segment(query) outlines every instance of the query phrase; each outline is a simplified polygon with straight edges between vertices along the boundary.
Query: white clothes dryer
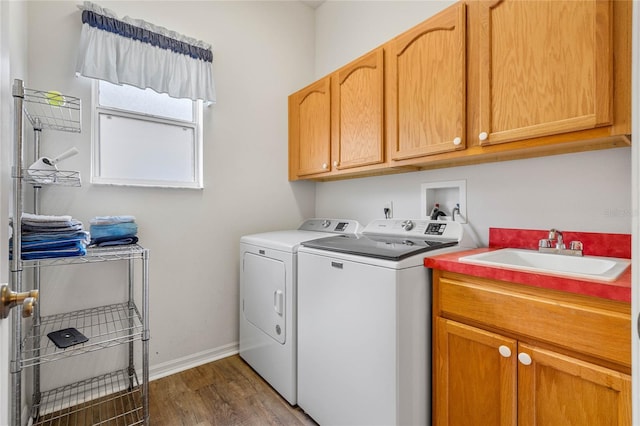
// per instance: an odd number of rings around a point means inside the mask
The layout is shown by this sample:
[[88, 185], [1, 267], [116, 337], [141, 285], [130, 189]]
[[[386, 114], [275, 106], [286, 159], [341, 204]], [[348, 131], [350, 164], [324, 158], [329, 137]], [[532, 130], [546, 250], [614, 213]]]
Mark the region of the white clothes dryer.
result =
[[337, 219], [308, 219], [296, 230], [275, 231], [243, 236], [240, 241], [240, 313], [239, 352], [241, 357], [281, 395], [292, 405], [297, 405], [297, 251], [302, 242], [338, 234], [343, 235], [355, 235], [360, 233], [361, 227], [357, 221]]

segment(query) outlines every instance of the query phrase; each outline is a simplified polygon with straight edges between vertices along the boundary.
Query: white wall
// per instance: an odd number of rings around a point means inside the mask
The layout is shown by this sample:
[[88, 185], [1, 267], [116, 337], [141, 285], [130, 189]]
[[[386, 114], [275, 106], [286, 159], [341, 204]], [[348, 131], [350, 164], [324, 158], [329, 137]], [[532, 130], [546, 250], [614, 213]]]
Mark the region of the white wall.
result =
[[[238, 336], [238, 315], [239, 237], [245, 234], [277, 229], [292, 229], [315, 212], [314, 184], [306, 182], [289, 183], [287, 179], [287, 96], [313, 79], [314, 11], [300, 2], [274, 2], [212, 1], [194, 2], [100, 1], [99, 5], [113, 10], [117, 15], [143, 19], [213, 44], [214, 72], [218, 103], [204, 111], [204, 190], [175, 190], [98, 186], [89, 184], [90, 162], [90, 82], [86, 79], [73, 77], [81, 20], [76, 1], [28, 1], [29, 45], [29, 75], [25, 79], [28, 87], [58, 91], [80, 97], [83, 103], [83, 132], [79, 135], [43, 131], [42, 144], [43, 155], [53, 155], [75, 145], [82, 153], [65, 162], [65, 168], [80, 170], [84, 180], [82, 188], [47, 188], [43, 192], [43, 213], [72, 215], [88, 224], [89, 219], [97, 215], [134, 214], [138, 219], [140, 243], [151, 250], [150, 274], [151, 375], [236, 351]], [[79, 304], [116, 299], [122, 295], [121, 282], [111, 282], [108, 276], [124, 277], [123, 267], [111, 265], [97, 265], [74, 272], [56, 268], [46, 271], [43, 286], [43, 310], [58, 312]]]
[[[631, 233], [631, 151], [629, 147], [609, 150], [419, 172], [405, 174], [320, 183], [316, 184], [316, 215], [350, 217], [358, 220], [365, 224], [375, 218], [382, 218], [384, 203], [393, 201], [394, 218], [420, 218], [420, 187], [422, 183], [465, 179], [467, 183], [467, 217], [479, 235], [482, 244], [488, 244], [488, 227], [508, 227], [534, 229], [556, 228], [577, 231]], [[322, 76], [379, 45], [448, 6], [450, 2], [434, 1], [400, 2], [390, 1], [329, 1], [319, 7], [316, 16], [316, 76]]]
[[407, 1], [398, 0], [368, 1], [329, 0], [322, 4], [316, 11], [316, 79], [321, 77], [344, 65], [419, 23], [456, 2], [447, 0], [429, 0]]

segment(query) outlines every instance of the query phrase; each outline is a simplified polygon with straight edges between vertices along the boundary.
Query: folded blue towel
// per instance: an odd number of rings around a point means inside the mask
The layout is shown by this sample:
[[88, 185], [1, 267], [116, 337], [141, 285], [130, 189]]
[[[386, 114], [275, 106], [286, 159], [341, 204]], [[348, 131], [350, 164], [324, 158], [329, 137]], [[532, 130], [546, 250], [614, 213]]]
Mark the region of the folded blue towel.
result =
[[107, 237], [124, 237], [133, 236], [137, 234], [137, 224], [130, 222], [126, 223], [122, 223], [109, 225], [91, 225], [90, 230], [91, 238], [93, 239]]
[[89, 233], [86, 231], [64, 231], [62, 232], [31, 232], [22, 234], [22, 243], [29, 242], [45, 241], [49, 241], [71, 239], [76, 238], [85, 240], [89, 243]]
[[[56, 240], [45, 240], [29, 242], [23, 242], [21, 246], [22, 252], [35, 251], [50, 250], [63, 249], [71, 247], [75, 247], [77, 243], [81, 243], [85, 246], [89, 243], [88, 239], [83, 237], [81, 238], [72, 238]], [[12, 242], [10, 242], [10, 249], [12, 249]]]
[[[20, 249], [22, 259], [27, 260], [86, 255], [86, 247], [90, 240], [89, 232], [84, 231], [83, 223], [69, 216], [49, 216], [24, 213], [21, 218], [21, 245]], [[9, 239], [10, 258], [13, 254], [13, 237]]]
[[[86, 255], [86, 247], [84, 243], [80, 242], [76, 242], [76, 243], [66, 248], [39, 250], [23, 252], [21, 256], [22, 260], [33, 260], [51, 258], [67, 257], [82, 256]], [[10, 259], [12, 259], [12, 253], [10, 252]]]

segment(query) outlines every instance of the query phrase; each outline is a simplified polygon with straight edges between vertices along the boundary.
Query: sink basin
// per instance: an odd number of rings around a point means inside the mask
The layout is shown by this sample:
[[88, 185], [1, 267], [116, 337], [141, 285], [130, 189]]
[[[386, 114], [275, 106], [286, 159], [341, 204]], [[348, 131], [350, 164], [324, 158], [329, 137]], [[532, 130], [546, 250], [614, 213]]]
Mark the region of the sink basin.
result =
[[550, 274], [576, 278], [582, 278], [606, 281], [614, 281], [625, 271], [630, 264], [630, 260], [617, 258], [589, 256], [572, 256], [548, 253], [542, 253], [531, 250], [507, 248], [458, 258], [460, 262], [480, 265], [506, 268], [546, 274]]

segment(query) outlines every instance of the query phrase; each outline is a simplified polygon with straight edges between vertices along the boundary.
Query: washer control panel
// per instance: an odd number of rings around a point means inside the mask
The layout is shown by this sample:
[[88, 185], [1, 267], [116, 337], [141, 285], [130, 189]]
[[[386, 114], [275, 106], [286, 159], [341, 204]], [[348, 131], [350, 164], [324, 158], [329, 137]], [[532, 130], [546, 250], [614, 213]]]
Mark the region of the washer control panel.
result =
[[451, 240], [461, 240], [463, 233], [462, 225], [460, 223], [451, 221], [420, 220], [384, 219], [374, 220], [365, 227], [363, 234], [375, 234], [389, 236], [401, 236], [409, 238], [420, 238], [427, 235], [431, 238], [433, 237]]
[[349, 219], [339, 219], [317, 218], [309, 219], [302, 223], [298, 229], [299, 230], [323, 232], [342, 234], [358, 234], [362, 232], [362, 227], [359, 222]]
[[427, 235], [443, 235], [447, 226], [447, 223], [443, 222], [430, 222], [432, 223], [428, 223], [426, 229], [424, 233]]

